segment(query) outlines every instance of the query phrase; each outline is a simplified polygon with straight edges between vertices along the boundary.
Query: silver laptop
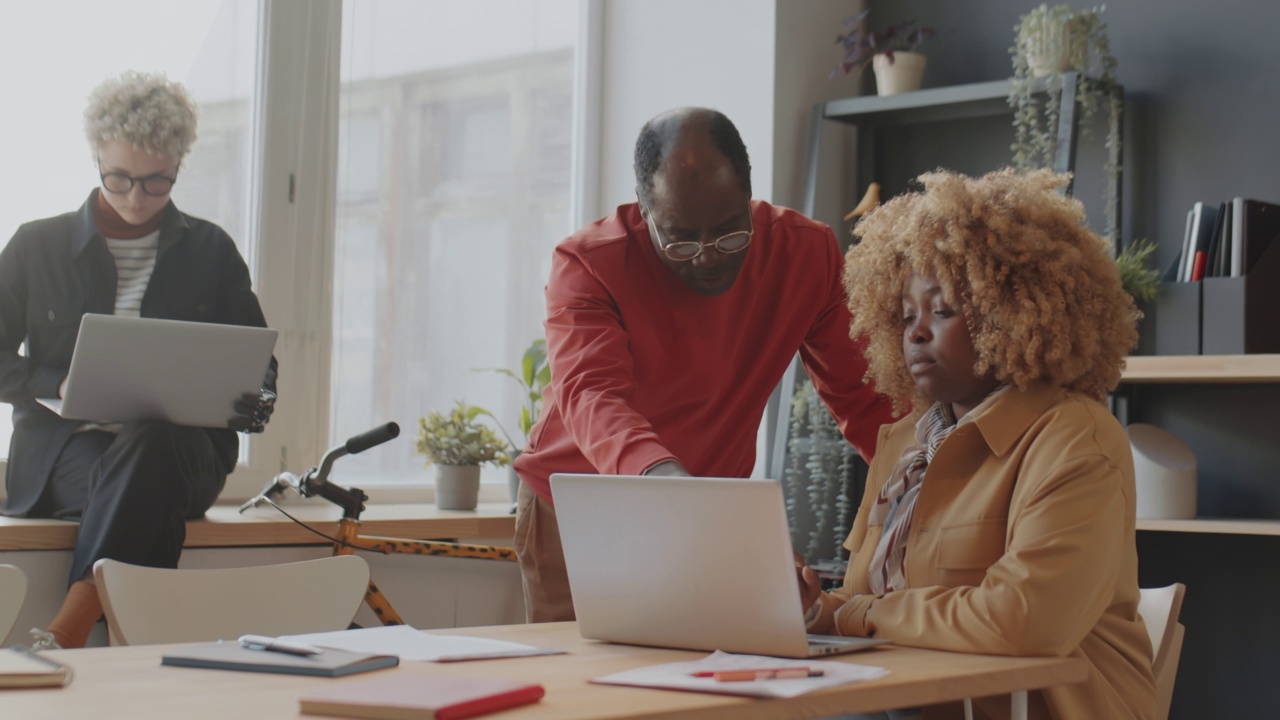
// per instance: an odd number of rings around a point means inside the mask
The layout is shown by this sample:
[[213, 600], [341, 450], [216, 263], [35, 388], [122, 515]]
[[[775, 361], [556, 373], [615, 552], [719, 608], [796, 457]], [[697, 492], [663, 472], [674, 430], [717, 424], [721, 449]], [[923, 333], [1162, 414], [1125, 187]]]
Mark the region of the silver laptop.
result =
[[106, 423], [151, 420], [163, 420], [183, 426], [224, 428], [235, 415], [234, 403], [244, 395], [259, 393], [279, 331], [265, 328], [95, 314], [85, 314], [82, 319], [62, 399], [39, 399], [40, 403], [64, 418]]
[[636, 645], [804, 658], [862, 650], [887, 640], [806, 635], [781, 487], [775, 481], [761, 480], [554, 474], [551, 483], [577, 621], [583, 637]]

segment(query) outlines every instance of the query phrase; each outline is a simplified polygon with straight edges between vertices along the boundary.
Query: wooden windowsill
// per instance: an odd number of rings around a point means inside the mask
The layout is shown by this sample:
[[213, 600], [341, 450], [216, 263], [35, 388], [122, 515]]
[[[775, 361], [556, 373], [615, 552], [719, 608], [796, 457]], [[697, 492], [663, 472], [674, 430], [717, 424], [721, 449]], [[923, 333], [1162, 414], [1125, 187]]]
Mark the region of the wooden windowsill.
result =
[[[362, 534], [414, 539], [452, 539], [510, 537], [514, 532], [514, 515], [509, 514], [510, 503], [483, 503], [474, 511], [444, 511], [431, 504], [397, 504], [369, 505], [362, 515]], [[294, 523], [269, 506], [258, 507], [239, 514], [236, 506], [214, 506], [202, 520], [188, 521], [185, 547], [219, 547], [327, 544], [325, 540]], [[68, 550], [73, 548], [79, 524], [65, 521], [0, 517], [0, 551], [29, 550]], [[299, 505], [284, 508], [289, 512], [322, 532], [333, 534], [342, 511], [331, 505]]]

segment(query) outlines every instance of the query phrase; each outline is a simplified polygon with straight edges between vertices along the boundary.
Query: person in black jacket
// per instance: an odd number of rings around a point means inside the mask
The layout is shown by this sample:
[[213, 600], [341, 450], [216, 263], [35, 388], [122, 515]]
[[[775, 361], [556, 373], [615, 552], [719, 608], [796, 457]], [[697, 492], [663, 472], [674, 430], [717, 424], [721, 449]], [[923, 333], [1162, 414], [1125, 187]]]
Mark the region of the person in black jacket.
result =
[[153, 567], [176, 567], [185, 537], [185, 520], [202, 517], [218, 495], [238, 459], [238, 432], [261, 432], [274, 407], [277, 364], [273, 357], [259, 395], [243, 399], [225, 430], [184, 427], [158, 421], [107, 425], [63, 419], [36, 402], [37, 398], [61, 397], [83, 314], [98, 313], [253, 326], [266, 326], [245, 262], [228, 234], [215, 224], [180, 212], [168, 197], [196, 134], [196, 107], [184, 88], [160, 75], [129, 72], [107, 80], [92, 92], [85, 116], [86, 133], [102, 181], [78, 211], [22, 225], [0, 254], [0, 401], [13, 404], [13, 431], [2, 514], [80, 521], [67, 597], [42, 642], [81, 648], [102, 612], [92, 578], [92, 564], [103, 557]]

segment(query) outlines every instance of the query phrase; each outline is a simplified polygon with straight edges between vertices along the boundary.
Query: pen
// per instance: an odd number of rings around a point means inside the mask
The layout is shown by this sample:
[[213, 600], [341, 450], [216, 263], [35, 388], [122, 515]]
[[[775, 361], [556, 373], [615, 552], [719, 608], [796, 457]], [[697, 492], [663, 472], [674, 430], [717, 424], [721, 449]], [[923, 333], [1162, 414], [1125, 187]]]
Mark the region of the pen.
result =
[[247, 649], [280, 652], [294, 655], [307, 656], [321, 654], [323, 649], [308, 644], [260, 635], [242, 635], [238, 641], [240, 646]]
[[701, 671], [692, 673], [692, 677], [713, 678], [719, 682], [750, 681], [768, 679], [788, 679], [818, 677], [824, 676], [824, 671], [820, 669], [815, 670], [804, 666], [794, 667], [708, 671]]

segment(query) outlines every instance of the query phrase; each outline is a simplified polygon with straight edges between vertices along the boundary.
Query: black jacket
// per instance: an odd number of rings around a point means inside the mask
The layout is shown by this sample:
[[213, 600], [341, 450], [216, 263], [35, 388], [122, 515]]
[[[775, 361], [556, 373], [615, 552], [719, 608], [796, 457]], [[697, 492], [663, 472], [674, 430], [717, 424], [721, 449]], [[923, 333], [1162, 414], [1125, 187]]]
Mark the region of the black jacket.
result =
[[[64, 420], [35, 402], [35, 398], [54, 398], [68, 371], [82, 315], [86, 313], [113, 314], [118, 284], [115, 261], [94, 222], [92, 209], [97, 200], [95, 188], [79, 211], [23, 224], [0, 254], [0, 401], [13, 404], [13, 431], [6, 480], [5, 514], [27, 513], [40, 496], [56, 459], [80, 421]], [[231, 238], [218, 225], [179, 212], [171, 201], [163, 212], [156, 263], [141, 305], [141, 316], [148, 317], [265, 327], [266, 323], [256, 295], [252, 291], [248, 268]], [[238, 458], [238, 437], [232, 430], [212, 429], [208, 432], [229, 474]], [[277, 364], [273, 357], [263, 386], [275, 391]], [[25, 355], [18, 352], [25, 340]]]

